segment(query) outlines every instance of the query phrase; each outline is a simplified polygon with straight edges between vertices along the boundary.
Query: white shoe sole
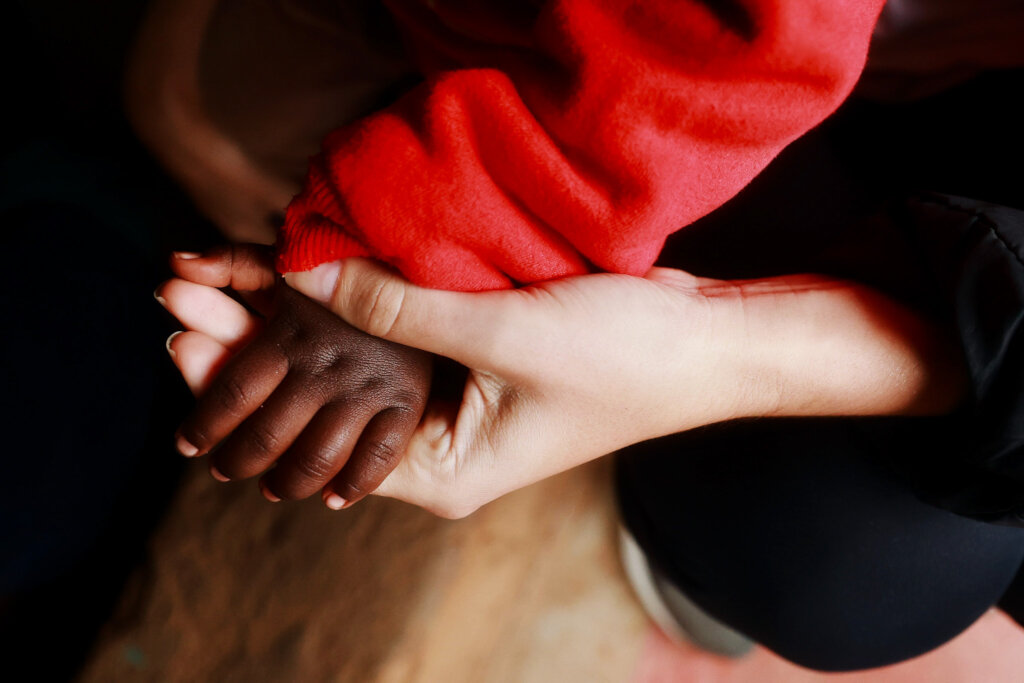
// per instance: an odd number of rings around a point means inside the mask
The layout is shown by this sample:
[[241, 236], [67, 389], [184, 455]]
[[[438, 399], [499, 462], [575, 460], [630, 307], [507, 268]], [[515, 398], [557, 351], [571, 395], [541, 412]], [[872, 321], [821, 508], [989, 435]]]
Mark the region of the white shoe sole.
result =
[[640, 603], [650, 618], [667, 637], [677, 643], [689, 643], [709, 652], [728, 657], [739, 658], [751, 651], [755, 644], [752, 640], [710, 616], [670, 582], [656, 573], [632, 535], [624, 527], [619, 527], [619, 544], [620, 558], [627, 577]]

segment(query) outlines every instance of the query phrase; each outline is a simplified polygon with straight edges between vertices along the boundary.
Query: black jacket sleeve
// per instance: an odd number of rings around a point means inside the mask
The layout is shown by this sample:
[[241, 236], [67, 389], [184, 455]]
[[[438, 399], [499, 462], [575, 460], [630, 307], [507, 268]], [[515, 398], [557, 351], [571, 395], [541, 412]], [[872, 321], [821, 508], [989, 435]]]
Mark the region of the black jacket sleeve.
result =
[[927, 421], [902, 430], [903, 447], [895, 465], [906, 473], [923, 499], [956, 513], [998, 523], [1024, 527], [1024, 211], [957, 197], [930, 194], [911, 198], [892, 211], [890, 219], [898, 223], [910, 248], [917, 254], [914, 290], [905, 294], [946, 324], [960, 343], [969, 377], [968, 391], [957, 414]]

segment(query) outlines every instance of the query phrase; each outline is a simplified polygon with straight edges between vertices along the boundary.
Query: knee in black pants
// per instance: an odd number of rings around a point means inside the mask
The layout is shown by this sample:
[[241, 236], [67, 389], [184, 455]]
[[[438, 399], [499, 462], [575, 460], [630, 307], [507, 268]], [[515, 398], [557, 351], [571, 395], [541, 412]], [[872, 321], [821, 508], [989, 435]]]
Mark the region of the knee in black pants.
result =
[[721, 426], [643, 444], [620, 455], [616, 479], [625, 521], [655, 564], [710, 613], [796, 664], [825, 671], [864, 669], [897, 662], [928, 651], [954, 637], [992, 606], [1011, 582], [1024, 557], [1024, 535], [1020, 530], [994, 526], [956, 516], [922, 503], [882, 465], [862, 453], [850, 422], [838, 420], [780, 420]]

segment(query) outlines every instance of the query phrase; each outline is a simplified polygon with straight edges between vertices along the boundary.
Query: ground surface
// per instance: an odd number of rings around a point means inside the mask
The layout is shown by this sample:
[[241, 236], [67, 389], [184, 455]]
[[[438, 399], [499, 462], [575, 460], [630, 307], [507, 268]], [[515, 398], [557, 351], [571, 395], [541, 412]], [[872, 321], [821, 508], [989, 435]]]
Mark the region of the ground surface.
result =
[[82, 673], [82, 683], [117, 681], [367, 681], [424, 683], [497, 682], [792, 683], [842, 681], [849, 683], [951, 683], [1019, 681], [1024, 667], [1024, 632], [994, 611], [947, 647], [911, 662], [873, 672], [828, 676], [798, 669], [762, 649], [737, 664], [668, 643], [648, 626], [621, 575], [614, 549], [615, 523], [607, 468], [601, 464], [564, 475], [506, 497], [465, 520], [447, 522], [395, 501], [371, 500], [343, 513], [332, 513], [315, 503], [269, 505], [251, 482], [220, 485], [210, 479], [201, 463], [193, 463], [166, 519], [151, 542], [149, 562], [135, 574]]

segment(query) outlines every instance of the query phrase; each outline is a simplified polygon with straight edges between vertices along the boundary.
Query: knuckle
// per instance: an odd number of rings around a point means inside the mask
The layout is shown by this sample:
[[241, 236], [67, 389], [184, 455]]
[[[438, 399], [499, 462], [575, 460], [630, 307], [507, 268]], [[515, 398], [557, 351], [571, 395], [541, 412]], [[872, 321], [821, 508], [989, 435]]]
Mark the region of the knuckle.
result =
[[364, 331], [376, 337], [387, 338], [391, 333], [401, 314], [405, 296], [405, 287], [400, 283], [389, 279], [380, 282], [365, 295], [365, 299], [360, 302], [360, 309], [363, 313]]
[[363, 448], [363, 454], [367, 461], [367, 467], [374, 470], [386, 473], [392, 469], [398, 458], [398, 454], [394, 447], [384, 441], [376, 440], [372, 440], [365, 444]]
[[389, 381], [383, 377], [376, 375], [370, 375], [359, 380], [356, 393], [365, 400], [367, 404], [372, 404], [377, 402], [383, 400], [389, 388]]
[[348, 500], [358, 500], [373, 492], [390, 473], [397, 464], [399, 454], [389, 443], [378, 441], [372, 441], [362, 446], [359, 459], [353, 463], [353, 467], [346, 467], [336, 482], [336, 489], [342, 490]]
[[280, 450], [282, 446], [282, 441], [269, 425], [258, 423], [249, 426], [247, 430], [247, 436], [246, 440], [249, 450], [257, 456], [271, 456], [277, 454]]
[[234, 416], [248, 402], [250, 395], [248, 388], [237, 378], [233, 376], [226, 376], [214, 384], [210, 397], [218, 407]]
[[344, 349], [340, 349], [330, 346], [324, 345], [313, 350], [302, 369], [311, 379], [320, 380], [337, 376], [346, 376], [352, 372], [353, 359]]
[[426, 392], [403, 391], [399, 391], [390, 397], [388, 412], [394, 414], [401, 420], [411, 419], [418, 421], [419, 418], [426, 401]]
[[359, 500], [372, 493], [373, 487], [357, 479], [353, 480], [346, 480], [337, 483], [335, 489], [341, 493], [343, 493], [346, 500], [353, 501]]
[[334, 459], [326, 452], [319, 452], [296, 459], [292, 466], [297, 480], [302, 480], [314, 482], [326, 481], [331, 475], [334, 469]]

